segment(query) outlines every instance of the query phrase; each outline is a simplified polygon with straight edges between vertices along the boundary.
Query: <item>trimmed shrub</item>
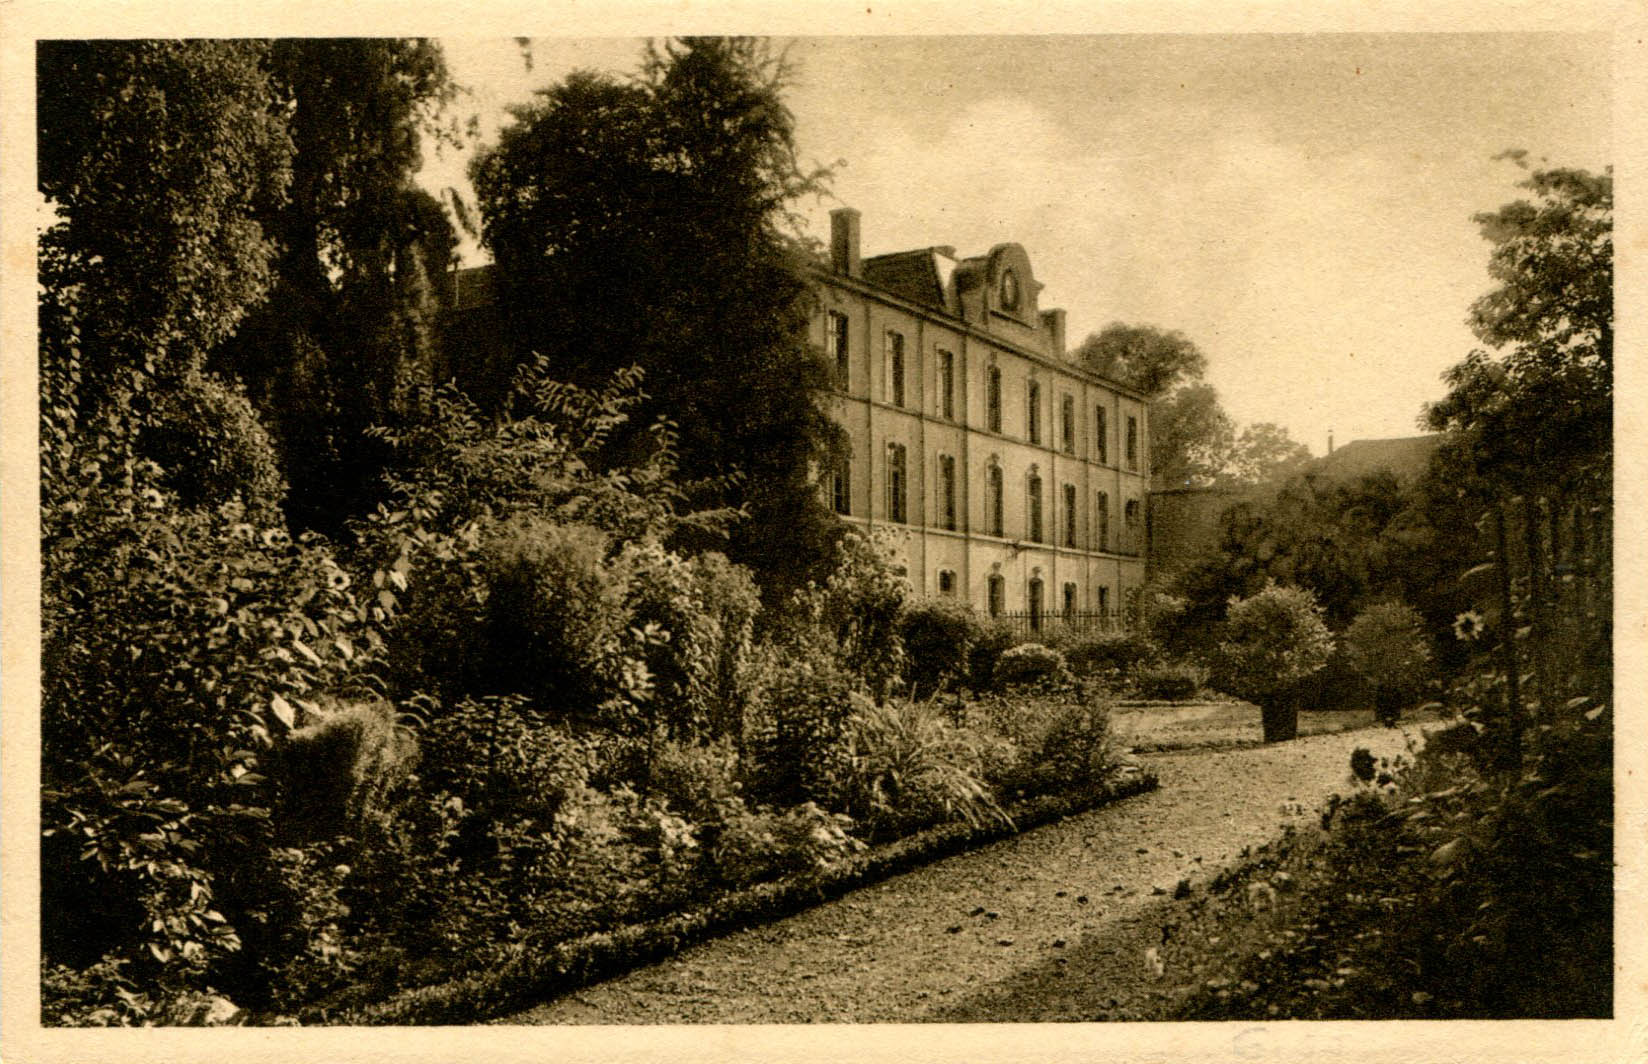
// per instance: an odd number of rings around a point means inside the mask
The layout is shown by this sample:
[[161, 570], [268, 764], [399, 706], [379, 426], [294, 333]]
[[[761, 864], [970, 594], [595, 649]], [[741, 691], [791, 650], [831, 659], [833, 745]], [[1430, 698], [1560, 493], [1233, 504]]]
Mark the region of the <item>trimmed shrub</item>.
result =
[[1069, 672], [1064, 655], [1058, 651], [1037, 643], [1024, 643], [1004, 651], [997, 660], [993, 675], [993, 684], [997, 687], [1060, 681], [1068, 678]]
[[1119, 685], [1137, 669], [1155, 660], [1159, 652], [1154, 643], [1142, 633], [1132, 630], [1096, 633], [1073, 643], [1064, 650], [1068, 664], [1075, 675], [1099, 680]]
[[1263, 729], [1265, 742], [1289, 740], [1297, 736], [1297, 702], [1292, 696], [1299, 682], [1324, 667], [1333, 651], [1333, 638], [1312, 593], [1305, 589], [1271, 583], [1250, 598], [1231, 598], [1218, 653], [1217, 684], [1224, 690], [1260, 705], [1263, 716]]
[[1432, 654], [1423, 619], [1414, 609], [1400, 603], [1388, 602], [1373, 605], [1359, 612], [1343, 635], [1345, 656], [1350, 667], [1375, 689], [1376, 715], [1382, 722], [1395, 723], [1403, 704], [1419, 694], [1433, 675]]
[[910, 682], [917, 697], [926, 697], [946, 684], [965, 677], [972, 648], [980, 633], [978, 621], [968, 607], [954, 600], [933, 599], [911, 605], [902, 616], [900, 631], [906, 654], [906, 679]]
[[1148, 667], [1140, 670], [1134, 678], [1133, 683], [1140, 696], [1145, 699], [1174, 701], [1191, 698], [1206, 682], [1207, 670], [1189, 663], [1178, 663]]

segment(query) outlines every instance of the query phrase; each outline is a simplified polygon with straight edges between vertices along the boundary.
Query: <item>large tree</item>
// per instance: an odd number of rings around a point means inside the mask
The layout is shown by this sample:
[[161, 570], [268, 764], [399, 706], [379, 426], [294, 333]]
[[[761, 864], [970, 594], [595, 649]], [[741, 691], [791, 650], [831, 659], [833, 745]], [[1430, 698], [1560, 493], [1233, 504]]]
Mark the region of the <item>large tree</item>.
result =
[[689, 39], [648, 48], [639, 75], [627, 80], [577, 72], [515, 111], [516, 122], [473, 166], [486, 244], [498, 263], [501, 298], [516, 354], [538, 352], [568, 379], [591, 384], [630, 364], [643, 368], [649, 400], [615, 451], [654, 439], [640, 429], [654, 418], [667, 418], [678, 430], [680, 472], [704, 488], [697, 503], [743, 506], [749, 517], [734, 530], [730, 554], [755, 568], [769, 594], [781, 593], [827, 559], [836, 524], [819, 500], [812, 478], [837, 445], [838, 433], [817, 403], [828, 373], [807, 339], [813, 297], [804, 272], [806, 256], [790, 211], [797, 198], [820, 190], [823, 175], [800, 166], [783, 93], [789, 71], [759, 40]]
[[335, 532], [346, 517], [368, 508], [374, 479], [389, 455], [366, 434], [367, 428], [416, 416], [425, 387], [445, 374], [437, 359], [437, 285], [457, 242], [442, 205], [413, 184], [427, 140], [454, 138], [447, 108], [456, 92], [439, 45], [427, 39], [288, 39], [269, 45], [270, 110], [285, 116], [294, 146], [289, 197], [261, 213], [262, 224], [280, 246], [270, 297], [215, 357], [215, 365], [242, 378], [278, 437], [292, 491], [290, 513], [297, 524]]

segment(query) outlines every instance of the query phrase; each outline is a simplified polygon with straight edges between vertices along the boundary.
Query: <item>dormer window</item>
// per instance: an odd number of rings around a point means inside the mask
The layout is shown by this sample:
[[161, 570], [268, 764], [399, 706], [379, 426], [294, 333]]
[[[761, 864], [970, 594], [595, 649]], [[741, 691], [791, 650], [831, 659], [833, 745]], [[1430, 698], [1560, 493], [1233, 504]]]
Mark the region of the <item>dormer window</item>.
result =
[[1009, 269], [1003, 272], [1000, 282], [1000, 300], [1002, 308], [1009, 311], [1018, 311], [1020, 301], [1020, 287], [1015, 271]]

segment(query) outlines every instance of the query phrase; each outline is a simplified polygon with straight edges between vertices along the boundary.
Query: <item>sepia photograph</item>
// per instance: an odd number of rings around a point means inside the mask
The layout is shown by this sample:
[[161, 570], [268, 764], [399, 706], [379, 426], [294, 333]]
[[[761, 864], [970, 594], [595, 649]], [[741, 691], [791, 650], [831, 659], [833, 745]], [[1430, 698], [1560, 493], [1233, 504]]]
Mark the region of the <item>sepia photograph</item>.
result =
[[[1015, 1030], [1008, 1058], [1356, 1059], [1351, 1030], [1383, 1048], [1486, 1037], [1483, 1049], [1399, 1060], [1636, 1060], [1640, 968], [1625, 967], [1641, 809], [1616, 793], [1616, 707], [1615, 633], [1641, 641], [1636, 591], [1616, 603], [1616, 500], [1637, 491], [1616, 458], [1614, 172], [1637, 148], [1617, 124], [1626, 42], [1609, 19], [1419, 31], [1018, 30], [997, 11], [981, 31], [937, 21], [667, 35], [632, 17], [617, 34], [533, 21], [447, 34], [141, 30], [6, 34], [6, 1020], [16, 1059], [126, 1059], [110, 1028], [232, 1028], [269, 1055], [302, 1029], [456, 1028], [585, 1059], [747, 1058], [761, 1036], [795, 1039], [752, 1059], [836, 1059], [846, 1033], [909, 1059], [963, 1058]], [[424, 1044], [408, 1029], [394, 1052], [457, 1058], [470, 1033]]]

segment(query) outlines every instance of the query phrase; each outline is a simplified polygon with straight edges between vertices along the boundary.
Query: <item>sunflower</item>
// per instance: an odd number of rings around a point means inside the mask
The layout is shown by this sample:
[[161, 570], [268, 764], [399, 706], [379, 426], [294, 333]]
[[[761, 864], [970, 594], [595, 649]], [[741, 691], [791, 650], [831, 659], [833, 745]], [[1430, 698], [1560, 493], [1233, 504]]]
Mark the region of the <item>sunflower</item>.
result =
[[1474, 641], [1480, 638], [1487, 626], [1482, 615], [1474, 609], [1458, 614], [1453, 623], [1453, 630], [1456, 637], [1461, 640]]

